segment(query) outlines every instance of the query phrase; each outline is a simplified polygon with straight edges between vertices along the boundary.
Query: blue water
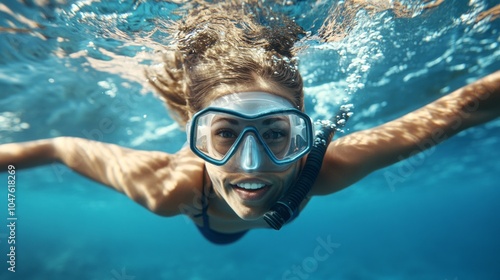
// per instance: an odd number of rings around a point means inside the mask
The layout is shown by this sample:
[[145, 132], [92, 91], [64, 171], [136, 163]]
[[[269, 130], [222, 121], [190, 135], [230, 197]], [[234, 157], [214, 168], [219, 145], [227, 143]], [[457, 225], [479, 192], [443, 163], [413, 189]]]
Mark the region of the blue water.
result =
[[[255, 230], [231, 246], [215, 246], [206, 241], [185, 217], [163, 218], [150, 213], [124, 196], [84, 178], [59, 165], [50, 165], [17, 172], [16, 213], [16, 273], [7, 270], [7, 174], [0, 173], [0, 218], [4, 226], [0, 226], [0, 279], [129, 279], [437, 279], [500, 279], [500, 188], [500, 120], [467, 130], [424, 154], [374, 173], [347, 189], [330, 196], [315, 198], [294, 222], [280, 231]], [[176, 4], [152, 1], [36, 1], [4, 1], [0, 2], [0, 27], [17, 28], [17, 32], [0, 32], [0, 144], [67, 135], [89, 138], [138, 149], [157, 150], [173, 153], [183, 145], [185, 137], [144, 82], [142, 67], [156, 63], [154, 52], [161, 44], [168, 44], [163, 22], [177, 19]], [[356, 15], [358, 22], [343, 40], [327, 44], [312, 40], [303, 43], [309, 47], [300, 54], [301, 68], [304, 77], [308, 113], [316, 119], [329, 117], [340, 104], [353, 104], [353, 115], [341, 136], [387, 122], [500, 68], [500, 20], [475, 22], [479, 13], [500, 4], [496, 1], [448, 1], [429, 11], [420, 11], [421, 1], [402, 1], [416, 10], [411, 18], [397, 18], [389, 11], [371, 17], [364, 11]], [[338, 1], [301, 1], [294, 6], [280, 7], [314, 35]], [[396, 182], [386, 180], [390, 173], [403, 178]]]

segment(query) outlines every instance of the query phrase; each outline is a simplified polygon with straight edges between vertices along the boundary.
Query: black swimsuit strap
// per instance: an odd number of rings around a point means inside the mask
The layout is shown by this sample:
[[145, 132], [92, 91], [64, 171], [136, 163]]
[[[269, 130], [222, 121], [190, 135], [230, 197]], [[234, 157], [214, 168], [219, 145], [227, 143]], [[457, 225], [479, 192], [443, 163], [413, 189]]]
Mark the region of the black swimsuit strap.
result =
[[[205, 182], [204, 183], [202, 193], [202, 210], [203, 226], [207, 228], [209, 228], [209, 223], [208, 208], [209, 206], [208, 195], [205, 194]], [[205, 181], [205, 179], [203, 180]], [[209, 191], [210, 193], [210, 190]]]
[[[208, 196], [205, 192], [206, 186], [206, 176], [204, 173], [202, 181], [202, 195], [201, 200], [202, 208], [202, 212], [198, 214], [194, 215], [194, 217], [199, 217], [201, 216], [203, 220], [203, 228], [209, 228], [209, 224], [208, 209], [209, 205], [208, 200]], [[210, 183], [210, 188], [209, 193], [211, 192], [212, 186]]]

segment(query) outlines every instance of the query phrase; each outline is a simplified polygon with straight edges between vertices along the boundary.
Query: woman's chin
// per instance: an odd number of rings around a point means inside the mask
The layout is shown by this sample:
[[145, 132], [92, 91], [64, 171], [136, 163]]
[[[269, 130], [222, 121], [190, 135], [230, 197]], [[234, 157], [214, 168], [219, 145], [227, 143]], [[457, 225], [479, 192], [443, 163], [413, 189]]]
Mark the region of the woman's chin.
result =
[[273, 189], [268, 186], [264, 187], [260, 190], [254, 191], [248, 191], [232, 186], [228, 193], [228, 197], [227, 201], [229, 202], [230, 206], [233, 210], [241, 219], [246, 220], [256, 220], [262, 217], [267, 211], [270, 207], [272, 201], [276, 200], [277, 195]]
[[256, 220], [260, 218], [265, 214], [266, 210], [265, 210], [261, 207], [248, 207], [239, 205], [239, 206], [232, 208], [235, 212], [241, 219], [246, 220]]

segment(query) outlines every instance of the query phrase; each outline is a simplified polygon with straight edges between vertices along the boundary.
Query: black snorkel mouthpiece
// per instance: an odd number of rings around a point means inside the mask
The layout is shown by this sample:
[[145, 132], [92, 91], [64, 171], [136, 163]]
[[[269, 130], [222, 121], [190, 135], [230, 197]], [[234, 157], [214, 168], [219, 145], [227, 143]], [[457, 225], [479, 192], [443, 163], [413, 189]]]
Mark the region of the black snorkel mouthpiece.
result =
[[310, 191], [320, 171], [326, 150], [333, 137], [336, 130], [338, 129], [336, 124], [343, 126], [350, 115], [349, 113], [343, 113], [336, 116], [336, 122], [324, 121], [320, 122], [321, 127], [316, 133], [313, 146], [308, 156], [304, 167], [296, 183], [292, 186], [291, 191], [284, 196], [264, 215], [264, 219], [270, 226], [276, 230], [279, 230], [285, 224], [286, 224], [299, 208], [301, 203]]

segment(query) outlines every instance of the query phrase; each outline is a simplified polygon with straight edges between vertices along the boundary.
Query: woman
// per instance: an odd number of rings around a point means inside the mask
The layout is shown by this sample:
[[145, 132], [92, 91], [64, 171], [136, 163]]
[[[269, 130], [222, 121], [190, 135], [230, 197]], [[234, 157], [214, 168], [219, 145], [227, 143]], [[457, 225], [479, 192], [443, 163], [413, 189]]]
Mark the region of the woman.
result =
[[[278, 199], [284, 195], [299, 176], [312, 143], [312, 123], [304, 113], [303, 86], [292, 48], [303, 32], [295, 23], [282, 17], [269, 20], [267, 27], [257, 24], [258, 14], [216, 6], [209, 8], [195, 9], [173, 27], [174, 45], [164, 53], [164, 63], [162, 69], [152, 68], [147, 73], [150, 82], [170, 109], [179, 124], [186, 125], [189, 144], [173, 155], [162, 152], [133, 150], [114, 145], [77, 138], [62, 137], [22, 143], [0, 145], [0, 166], [14, 165], [19, 169], [58, 161], [87, 177], [122, 192], [154, 213], [167, 217], [184, 214], [189, 216], [207, 239], [218, 244], [226, 244], [239, 240], [249, 229], [269, 227], [262, 217]], [[373, 171], [390, 165], [439, 143], [465, 129], [494, 119], [500, 115], [500, 71], [453, 92], [422, 108], [393, 121], [368, 130], [356, 132], [332, 142], [328, 147], [318, 178], [300, 208], [304, 208], [312, 196], [331, 194], [351, 185]]]

